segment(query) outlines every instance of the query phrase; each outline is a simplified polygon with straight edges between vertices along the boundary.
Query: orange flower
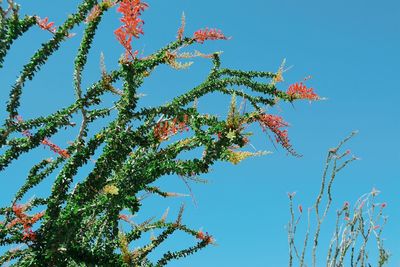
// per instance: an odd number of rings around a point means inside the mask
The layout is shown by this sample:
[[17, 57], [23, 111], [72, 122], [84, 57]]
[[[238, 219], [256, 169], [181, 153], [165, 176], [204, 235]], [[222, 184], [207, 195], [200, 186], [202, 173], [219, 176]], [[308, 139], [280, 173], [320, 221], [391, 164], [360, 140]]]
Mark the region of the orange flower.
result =
[[200, 230], [199, 232], [198, 230], [196, 237], [201, 240], [206, 241], [207, 244], [210, 244], [214, 242], [214, 241], [213, 237], [206, 232], [205, 234]]
[[22, 240], [28, 240], [32, 241], [36, 240], [36, 233], [34, 232], [30, 229], [28, 230], [27, 230], [23, 233], [23, 237]]
[[225, 40], [229, 39], [220, 31], [222, 30], [204, 28], [206, 29], [201, 29], [195, 32], [193, 38], [196, 42], [200, 43], [204, 43], [204, 41], [209, 40]]
[[141, 2], [141, 0], [122, 0], [117, 10], [124, 16], [119, 20], [124, 24], [114, 31], [117, 39], [120, 43], [125, 49], [125, 56], [126, 60], [132, 59], [136, 58], [137, 52], [138, 51], [132, 52], [132, 47], [131, 45], [132, 37], [139, 38], [139, 34], [144, 34], [142, 27], [144, 23], [139, 17], [144, 10], [149, 6], [145, 3]]
[[204, 239], [205, 235], [201, 230], [197, 232], [197, 236], [195, 236], [199, 239]]
[[43, 19], [39, 18], [41, 17], [36, 16], [36, 20], [37, 24], [41, 29], [46, 30], [52, 33], [54, 33], [56, 32], [56, 28], [54, 26], [54, 22], [48, 22], [48, 17], [46, 17]]
[[291, 147], [291, 145], [289, 141], [287, 130], [282, 130], [281, 128], [289, 126], [288, 123], [284, 122], [282, 118], [281, 117], [269, 114], [262, 114], [259, 118], [258, 120], [263, 130], [265, 131], [268, 129], [274, 133], [276, 140], [276, 142], [280, 143], [283, 147], [289, 150]]
[[179, 119], [175, 118], [171, 121], [166, 121], [157, 123], [153, 131], [155, 137], [160, 141], [168, 139], [171, 135], [174, 135], [179, 132], [183, 132], [184, 130], [188, 131], [189, 129], [187, 125], [189, 119], [188, 115], [184, 114], [183, 120], [179, 121], [177, 120]]
[[293, 98], [296, 99], [301, 99], [318, 100], [319, 98], [319, 96], [318, 95], [314, 93], [313, 88], [308, 88], [302, 83], [296, 83], [291, 85], [290, 85], [287, 91], [287, 94]]
[[70, 156], [66, 149], [61, 149], [60, 147], [53, 143], [49, 140], [47, 138], [42, 141], [43, 146], [44, 145], [48, 145], [51, 150], [60, 155], [64, 158], [69, 158]]
[[7, 225], [8, 230], [9, 229], [13, 227], [17, 224], [22, 224], [23, 228], [23, 236], [22, 240], [28, 240], [33, 241], [36, 239], [36, 235], [32, 230], [31, 228], [33, 224], [39, 220], [44, 214], [44, 212], [41, 212], [36, 214], [32, 216], [28, 216], [25, 212], [25, 210], [29, 207], [26, 205], [22, 205], [15, 204], [12, 208], [13, 211], [16, 216], [16, 218]]
[[[61, 149], [61, 148], [46, 138], [40, 142], [44, 145], [49, 146], [51, 150], [60, 155], [64, 158], [69, 158], [70, 156], [66, 149]], [[32, 137], [32, 133], [29, 130], [25, 130], [21, 133], [24, 135], [28, 137]], [[15, 117], [18, 123], [19, 121], [19, 123], [23, 122], [22, 116], [19, 115]]]

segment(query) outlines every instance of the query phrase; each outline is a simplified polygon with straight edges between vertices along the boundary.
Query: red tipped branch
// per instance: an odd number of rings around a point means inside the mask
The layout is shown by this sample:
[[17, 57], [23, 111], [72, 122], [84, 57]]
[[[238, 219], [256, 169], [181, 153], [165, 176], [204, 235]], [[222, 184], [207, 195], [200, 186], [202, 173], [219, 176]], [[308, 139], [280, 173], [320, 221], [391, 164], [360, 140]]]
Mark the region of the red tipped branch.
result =
[[302, 99], [317, 100], [321, 98], [313, 91], [313, 88], [308, 88], [302, 83], [297, 83], [290, 85], [287, 91], [287, 94], [291, 97], [295, 99]]
[[204, 28], [206, 29], [201, 29], [195, 32], [193, 38], [196, 42], [200, 43], [204, 43], [204, 41], [209, 40], [225, 40], [229, 39], [221, 32], [221, 30], [216, 29], [212, 29]]
[[139, 0], [122, 0], [117, 10], [124, 16], [119, 20], [124, 24], [114, 31], [117, 39], [120, 43], [125, 49], [125, 59], [127, 60], [131, 59], [131, 60], [135, 59], [137, 55], [137, 51], [132, 52], [132, 48], [131, 43], [133, 37], [139, 38], [139, 34], [144, 34], [142, 27], [145, 22], [139, 18], [141, 12], [145, 10], [148, 6], [147, 4], [142, 2]]

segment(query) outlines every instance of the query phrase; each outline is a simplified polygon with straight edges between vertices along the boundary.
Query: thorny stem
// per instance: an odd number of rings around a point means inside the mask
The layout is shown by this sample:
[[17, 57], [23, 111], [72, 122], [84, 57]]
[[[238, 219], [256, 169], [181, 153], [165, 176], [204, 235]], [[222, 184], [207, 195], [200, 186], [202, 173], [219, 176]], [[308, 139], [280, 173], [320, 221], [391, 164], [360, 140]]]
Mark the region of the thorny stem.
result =
[[[354, 136], [358, 132], [352, 132], [350, 135], [340, 142], [338, 146], [334, 148], [329, 150], [326, 160], [325, 167], [323, 172], [321, 185], [320, 190], [315, 202], [314, 206], [316, 214], [317, 224], [315, 232], [314, 237], [312, 252], [312, 263], [314, 267], [316, 266], [316, 253], [318, 244], [318, 240], [322, 223], [327, 214], [331, 204], [332, 200], [331, 192], [331, 188], [337, 172], [338, 172], [337, 165], [337, 161], [339, 158], [337, 153], [343, 144], [344, 144]], [[320, 216], [319, 211], [319, 206], [325, 191], [325, 187], [327, 174], [332, 159], [334, 159], [333, 168], [331, 172], [331, 176], [328, 185], [328, 200], [322, 217]], [[347, 163], [344, 164], [346, 165], [342, 165], [343, 167], [347, 165]]]
[[[381, 236], [383, 226], [386, 222], [386, 217], [382, 217], [382, 211], [387, 203], [379, 204], [375, 204], [375, 196], [380, 192], [374, 188], [370, 193], [365, 194], [360, 197], [355, 204], [353, 210], [350, 210], [350, 206], [347, 201], [336, 213], [336, 221], [333, 236], [329, 243], [326, 260], [326, 266], [330, 267], [345, 266], [345, 260], [348, 259], [350, 266], [371, 266], [369, 262], [369, 255], [367, 251], [367, 246], [371, 241], [372, 234], [375, 235], [379, 254], [377, 266], [382, 266], [388, 261], [388, 254], [383, 247]], [[340, 147], [356, 133], [352, 133], [349, 137], [345, 138], [337, 147], [329, 150], [322, 178], [321, 188], [314, 204], [317, 221], [316, 226], [311, 254], [313, 260], [312, 264], [316, 267], [316, 254], [321, 226], [328, 213], [333, 202], [332, 187], [335, 180], [336, 174], [357, 158], [354, 156], [341, 162], [342, 159], [349, 155], [349, 150], [343, 153], [338, 152]], [[293, 266], [295, 259], [299, 260], [299, 266], [305, 266], [305, 258], [310, 228], [310, 213], [311, 209], [309, 209], [307, 230], [304, 238], [302, 254], [298, 257], [295, 241], [295, 235], [298, 223], [295, 219], [295, 214], [293, 210], [293, 194], [289, 194], [290, 216], [288, 227], [289, 255], [289, 266]], [[326, 202], [322, 215], [319, 208], [326, 195]], [[343, 218], [346, 223], [344, 225], [340, 222]], [[378, 225], [381, 219], [383, 219], [382, 225]], [[376, 212], [378, 205], [381, 208]], [[302, 213], [302, 208], [298, 211]]]
[[310, 231], [311, 223], [310, 224], [311, 209], [309, 208], [307, 212], [307, 229], [304, 240], [303, 245], [303, 247], [300, 259], [300, 267], [304, 266], [304, 262], [305, 258], [306, 250], [308, 243]]

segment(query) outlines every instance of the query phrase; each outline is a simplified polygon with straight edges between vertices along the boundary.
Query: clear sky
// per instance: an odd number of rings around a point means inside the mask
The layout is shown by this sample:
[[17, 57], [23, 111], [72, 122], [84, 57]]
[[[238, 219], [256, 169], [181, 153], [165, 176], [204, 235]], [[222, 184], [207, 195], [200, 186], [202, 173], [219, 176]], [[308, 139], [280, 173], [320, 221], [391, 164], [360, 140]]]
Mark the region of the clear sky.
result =
[[[399, 224], [400, 190], [399, 172], [400, 150], [400, 106], [398, 102], [400, 95], [399, 76], [400, 48], [400, 2], [396, 0], [379, 1], [363, 0], [346, 1], [290, 0], [275, 1], [267, 0], [246, 1], [230, 0], [208, 0], [196, 1], [180, 0], [156, 1], [148, 0], [150, 7], [143, 15], [145, 36], [133, 43], [133, 47], [146, 55], [175, 39], [182, 11], [186, 14], [188, 36], [201, 27], [216, 27], [232, 38], [228, 41], [209, 42], [195, 48], [205, 52], [222, 51], [222, 66], [238, 69], [276, 71], [284, 58], [291, 69], [285, 73], [285, 82], [279, 85], [282, 89], [311, 75], [307, 83], [328, 100], [311, 103], [298, 101], [293, 105], [282, 103], [270, 112], [283, 116], [290, 124], [289, 134], [295, 149], [302, 154], [301, 158], [292, 157], [279, 147], [275, 149], [265, 134], [255, 128], [252, 144], [258, 149], [274, 151], [272, 155], [245, 160], [237, 166], [227, 163], [216, 164], [211, 173], [201, 177], [209, 180], [209, 184], [192, 186], [197, 205], [189, 198], [165, 200], [156, 197], [145, 201], [147, 211], [136, 218], [139, 223], [151, 216], [160, 216], [167, 207], [171, 207], [171, 220], [177, 213], [181, 202], [187, 203], [183, 222], [213, 234], [219, 245], [210, 247], [193, 256], [174, 262], [169, 266], [255, 266], [287, 266], [287, 237], [285, 227], [289, 218], [287, 192], [297, 191], [296, 199], [305, 207], [311, 206], [319, 189], [321, 174], [327, 150], [355, 129], [360, 133], [345, 146], [362, 159], [354, 163], [339, 175], [334, 187], [334, 210], [347, 201], [353, 203], [359, 196], [375, 187], [381, 191], [378, 201], [387, 202], [388, 224], [383, 235], [387, 247], [392, 255], [388, 266], [400, 266]], [[27, 83], [22, 101], [21, 114], [29, 119], [36, 114], [45, 115], [71, 103], [74, 98], [72, 84], [73, 60], [81, 37], [82, 25], [74, 29], [77, 35], [62, 45], [62, 49], [53, 55], [33, 81]], [[146, 95], [141, 102], [143, 106], [161, 104], [201, 82], [209, 71], [210, 63], [200, 58], [190, 69], [177, 72], [166, 67], [158, 69], [144, 84], [140, 91]], [[104, 52], [108, 69], [116, 69], [118, 58], [123, 52], [112, 33], [119, 26], [118, 15], [114, 9], [105, 17], [91, 53], [83, 82], [87, 86], [99, 77], [99, 52]], [[2, 108], [0, 116], [5, 117], [5, 105], [10, 87], [22, 66], [39, 46], [50, 37], [49, 33], [35, 29], [19, 40], [6, 59], [4, 69], [0, 70]], [[57, 25], [61, 24], [67, 15], [75, 10], [79, 0], [36, 1], [20, 0], [22, 12], [47, 17]], [[30, 160], [26, 155], [22, 161], [2, 174], [5, 186], [0, 189], [0, 203], [5, 206], [9, 201], [13, 191], [22, 183]], [[204, 112], [226, 114], [229, 99], [214, 95], [199, 101], [199, 108]], [[177, 177], [163, 177], [158, 184], [168, 191], [189, 192]], [[182, 234], [167, 245], [177, 249], [190, 243]], [[328, 227], [323, 229], [321, 250], [322, 256], [332, 230]], [[61, 134], [53, 138], [61, 146], [67, 146], [68, 136]]]

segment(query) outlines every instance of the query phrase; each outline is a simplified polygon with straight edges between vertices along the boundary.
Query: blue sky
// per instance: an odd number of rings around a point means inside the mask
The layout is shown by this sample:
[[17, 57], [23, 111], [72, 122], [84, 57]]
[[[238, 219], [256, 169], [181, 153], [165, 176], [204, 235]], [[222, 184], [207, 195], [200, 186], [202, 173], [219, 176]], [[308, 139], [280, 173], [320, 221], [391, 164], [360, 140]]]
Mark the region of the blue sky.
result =
[[[400, 59], [400, 29], [399, 25], [400, 3], [394, 0], [380, 1], [360, 0], [348, 1], [286, 0], [280, 1], [260, 0], [256, 1], [220, 0], [187, 1], [183, 0], [149, 1], [150, 8], [143, 15], [145, 35], [132, 46], [146, 55], [175, 39], [182, 11], [186, 13], [186, 33], [190, 35], [199, 28], [217, 27], [233, 39], [226, 41], [209, 42], [194, 48], [204, 52], [222, 51], [222, 65], [233, 69], [276, 71], [284, 58], [291, 69], [285, 73], [285, 82], [279, 86], [284, 91], [289, 84], [303, 80], [307, 76], [313, 76], [307, 83], [328, 100], [311, 103], [306, 101], [292, 105], [282, 103], [270, 112], [283, 116], [290, 124], [289, 134], [295, 149], [304, 156], [300, 158], [290, 156], [281, 148], [275, 149], [263, 133], [257, 129], [251, 143], [258, 149], [274, 151], [272, 155], [245, 160], [237, 166], [227, 163], [216, 164], [211, 173], [201, 177], [210, 180], [208, 185], [192, 185], [197, 205], [190, 198], [165, 200], [155, 197], [145, 202], [149, 210], [136, 217], [139, 222], [150, 216], [161, 216], [166, 207], [171, 207], [171, 218], [177, 213], [181, 202], [187, 203], [183, 221], [195, 228], [201, 228], [214, 236], [218, 244], [180, 261], [174, 262], [169, 266], [287, 266], [287, 239], [285, 226], [289, 217], [287, 192], [297, 191], [296, 199], [305, 207], [311, 206], [319, 188], [322, 169], [327, 149], [334, 146], [354, 129], [360, 133], [346, 145], [360, 159], [340, 173], [334, 186], [335, 198], [334, 210], [347, 201], [354, 202], [359, 196], [375, 187], [382, 192], [377, 201], [388, 202], [386, 211], [389, 221], [384, 233], [385, 243], [392, 256], [388, 266], [400, 266], [399, 225], [400, 185], [399, 179], [400, 143], [399, 105], [400, 89], [397, 79]], [[62, 49], [53, 55], [33, 81], [27, 83], [22, 100], [21, 114], [28, 118], [36, 114], [45, 115], [72, 102], [74, 98], [72, 84], [73, 60], [81, 37], [82, 25], [74, 29], [77, 35], [62, 45]], [[140, 103], [144, 106], [161, 104], [201, 82], [209, 71], [210, 63], [200, 58], [190, 69], [177, 72], [166, 67], [158, 69], [144, 84], [140, 91], [146, 94]], [[119, 26], [118, 15], [113, 9], [105, 17], [90, 56], [83, 82], [87, 86], [99, 77], [99, 52], [104, 52], [108, 69], [116, 69], [119, 56], [124, 52], [114, 38], [113, 31]], [[9, 90], [21, 67], [41, 44], [49, 38], [49, 33], [35, 29], [19, 40], [6, 59], [4, 69], [0, 70], [1, 96], [4, 106]], [[19, 0], [23, 13], [47, 16], [59, 26], [80, 1], [35, 1]], [[22, 183], [31, 158], [24, 156], [21, 161], [1, 175], [6, 185], [0, 189], [0, 203], [6, 205], [17, 187]], [[200, 110], [211, 113], [226, 114], [229, 100], [218, 95], [213, 95], [198, 102]], [[185, 185], [176, 177], [163, 177], [158, 184], [167, 190], [188, 193]], [[189, 242], [182, 234], [167, 245], [178, 249]], [[60, 146], [69, 140], [67, 134], [61, 134], [53, 138]], [[322, 239], [328, 241], [332, 230], [328, 227], [323, 229]], [[51, 157], [51, 152], [40, 150], [33, 153], [46, 153]], [[45, 188], [39, 188], [39, 194], [45, 192]], [[1, 114], [4, 119], [4, 107]]]

